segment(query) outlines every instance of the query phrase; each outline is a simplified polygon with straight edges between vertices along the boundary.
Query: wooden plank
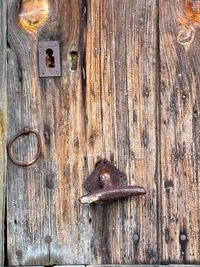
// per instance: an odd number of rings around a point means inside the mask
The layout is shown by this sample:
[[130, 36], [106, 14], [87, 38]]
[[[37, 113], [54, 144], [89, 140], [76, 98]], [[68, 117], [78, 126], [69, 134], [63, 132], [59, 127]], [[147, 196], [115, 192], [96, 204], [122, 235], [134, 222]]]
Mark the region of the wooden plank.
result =
[[7, 86], [6, 69], [7, 71], [6, 51], [7, 53], [6, 42], [6, 1], [0, 1], [0, 52], [0, 63], [1, 61], [0, 70], [0, 266], [3, 266], [4, 262], [4, 236], [5, 214], [5, 201], [6, 197], [5, 193], [6, 185], [6, 148], [7, 126], [7, 98], [6, 100], [7, 95], [6, 90]]
[[[60, 174], [65, 163], [66, 157], [62, 142], [69, 142], [66, 132], [71, 125], [67, 126], [68, 120], [75, 121], [77, 120], [71, 116], [80, 116], [76, 109], [71, 112], [69, 95], [73, 95], [75, 102], [77, 95], [80, 99], [80, 83], [80, 72], [72, 70], [72, 58], [70, 52], [78, 49], [82, 44], [82, 40], [75, 41], [80, 34], [79, 26], [80, 22], [79, 19], [84, 11], [80, 1], [68, 1], [50, 2], [42, 8], [41, 5], [48, 1], [23, 1], [20, 10], [18, 7], [18, 14], [14, 14], [17, 7], [17, 1], [9, 1], [9, 42], [11, 47], [9, 55], [9, 134], [10, 138], [24, 126], [28, 124], [39, 130], [42, 137], [43, 147], [43, 153], [42, 157], [38, 163], [26, 169], [20, 168], [15, 166], [9, 162], [8, 175], [10, 184], [8, 192], [8, 260], [10, 265], [27, 264], [50, 264], [50, 246], [45, 243], [45, 236], [51, 235], [51, 222], [58, 219], [59, 214], [53, 214], [51, 217], [51, 206], [56, 205], [52, 200], [52, 196], [51, 191], [46, 189], [46, 181], [47, 175], [51, 174], [53, 178]], [[63, 69], [61, 78], [42, 79], [38, 80], [37, 63], [37, 43], [38, 39], [44, 40], [59, 40], [62, 48], [61, 52]], [[36, 145], [33, 139], [27, 140], [24, 138], [15, 146], [15, 154], [20, 158], [24, 160], [31, 158], [36, 149]], [[48, 14], [55, 13], [51, 17], [46, 28], [40, 34], [39, 39], [36, 32], [41, 26], [38, 21], [38, 12], [43, 10], [48, 6]], [[60, 254], [51, 252], [51, 260], [55, 262], [59, 260]], [[74, 131], [78, 132], [82, 128], [80, 123], [78, 130], [76, 124], [72, 124]], [[74, 13], [79, 10], [78, 16], [71, 16], [72, 9]], [[41, 13], [39, 17], [43, 15], [42, 19], [46, 18], [46, 14]], [[34, 14], [30, 13], [30, 8], [34, 8]], [[62, 225], [60, 229], [55, 229], [60, 231], [66, 225]], [[15, 24], [19, 20], [19, 27]], [[78, 99], [80, 107], [82, 109], [80, 100]], [[53, 182], [56, 188], [56, 179]], [[54, 247], [52, 242], [52, 252]], [[56, 204], [61, 205], [60, 201]], [[63, 111], [64, 117], [61, 116]], [[68, 43], [65, 41], [69, 39]], [[57, 152], [59, 156], [57, 159]]]
[[[56, 264], [105, 263], [156, 262], [158, 258], [157, 213], [157, 197], [156, 114], [156, 93], [154, 89], [156, 82], [156, 46], [157, 6], [154, 0], [132, 1], [88, 1], [87, 11], [85, 1], [68, 1], [50, 2], [38, 10], [46, 10], [51, 16], [45, 28], [37, 34], [39, 29], [46, 18], [46, 13], [42, 14], [41, 23], [34, 19], [34, 15], [26, 11], [31, 9], [25, 5], [43, 4], [47, 1], [24, 1], [16, 15], [17, 1], [11, 0], [9, 4], [9, 78], [8, 95], [9, 117], [9, 139], [27, 124], [39, 130], [44, 145], [42, 158], [33, 166], [26, 169], [17, 167], [9, 162], [8, 171], [9, 184], [8, 197], [8, 256], [9, 264], [17, 265], [30, 264]], [[83, 194], [82, 182], [92, 170], [95, 164], [101, 158], [108, 158], [129, 176], [129, 184], [137, 183], [146, 187], [148, 191], [147, 197], [120, 201], [104, 206], [81, 206], [77, 198]], [[61, 44], [62, 78], [38, 79], [37, 72], [36, 48], [38, 39], [60, 40]], [[33, 155], [36, 145], [33, 138], [24, 138], [15, 145], [15, 154], [20, 158], [25, 160]], [[54, 190], [46, 190], [46, 174], [52, 174]], [[74, 69], [71, 51], [78, 51], [78, 70]], [[45, 235], [50, 235], [53, 241], [48, 246], [45, 242]], [[18, 27], [15, 23], [19, 20]]]
[[[160, 267], [165, 266], [167, 265], [59, 265], [59, 267], [74, 267], [72, 266], [81, 267], [87, 266], [90, 267], [99, 267], [97, 266], [102, 267], [129, 267], [133, 266], [140, 267]], [[173, 265], [169, 264], [169, 265], [166, 266], [170, 267], [180, 267], [178, 266], [187, 267], [199, 267], [199, 265], [186, 265], [188, 264], [180, 265], [181, 264], [177, 265]], [[32, 266], [28, 265], [30, 266], [22, 266], [25, 267], [45, 267], [43, 266]], [[9, 266], [4, 266], [7, 267]]]
[[[129, 267], [133, 266], [140, 267], [160, 267], [165, 266], [167, 265], [122, 265], [124, 264], [116, 265], [112, 265], [108, 264], [110, 265], [59, 265], [59, 267], [85, 267], [83, 266], [92, 267]], [[188, 267], [199, 267], [199, 265], [186, 265], [188, 264], [180, 265], [173, 265], [169, 264], [169, 265], [166, 266], [170, 267], [177, 267], [181, 266]], [[42, 266], [22, 266], [25, 267], [44, 267]]]
[[200, 65], [199, 59], [200, 49], [199, 44], [200, 40], [199, 29], [199, 24], [195, 23], [186, 18], [185, 5], [185, 1], [160, 0], [160, 47], [161, 69], [161, 101], [160, 105], [161, 113], [160, 121], [161, 133], [161, 164], [162, 180], [161, 184], [162, 202], [162, 261], [168, 263], [191, 263], [195, 264], [200, 262], [199, 215], [199, 183], [200, 141], [199, 137], [200, 127], [200, 93], [199, 89], [200, 79]]
[[59, 267], [72, 267], [70, 266], [74, 267], [72, 266], [77, 267], [84, 267], [86, 265], [59, 265]]
[[[8, 166], [8, 186], [7, 197], [8, 201], [7, 208], [7, 247], [8, 265], [49, 265], [49, 244], [45, 242], [46, 235], [49, 235], [49, 205], [48, 194], [46, 186], [46, 177], [48, 169], [49, 156], [48, 147], [44, 146], [49, 129], [45, 128], [46, 118], [46, 106], [45, 92], [38, 77], [37, 54], [37, 42], [36, 33], [40, 26], [41, 20], [45, 18], [45, 14], [39, 12], [43, 9], [41, 5], [46, 1], [22, 1], [20, 10], [19, 1], [11, 0], [8, 3], [8, 43], [9, 47], [8, 56], [8, 136], [9, 140], [26, 125], [38, 130], [41, 136], [43, 145], [42, 151], [42, 155], [37, 163], [26, 168], [21, 167], [14, 165], [9, 159]], [[17, 158], [24, 161], [32, 158], [37, 149], [36, 137], [32, 135], [21, 138], [14, 147], [14, 153]], [[30, 8], [34, 9], [34, 13], [38, 20], [34, 20], [31, 13]], [[25, 20], [29, 20], [28, 27]]]
[[[51, 210], [51, 229], [52, 233], [51, 252], [51, 259], [50, 264], [83, 264], [90, 263], [88, 252], [90, 255], [90, 243], [92, 236], [92, 226], [88, 224], [88, 209], [82, 208], [79, 203], [78, 199], [81, 194], [83, 178], [88, 172], [85, 160], [87, 160], [85, 139], [86, 123], [85, 104], [86, 106], [85, 69], [85, 37], [86, 17], [87, 13], [86, 6], [86, 1], [68, 0], [70, 1], [61, 0], [57, 6], [56, 12], [55, 36], [59, 31], [59, 39], [62, 44], [61, 54], [62, 62], [62, 79], [55, 89], [56, 93], [49, 104], [49, 110], [55, 114], [55, 123], [50, 116], [49, 121], [53, 128], [51, 140], [56, 140], [52, 143], [51, 156], [51, 164], [57, 167], [55, 171], [52, 167], [54, 188], [51, 192], [52, 203]], [[77, 52], [77, 68], [73, 68], [73, 62], [71, 54], [72, 51]], [[52, 91], [47, 91], [47, 98], [51, 97]], [[51, 33], [51, 28], [47, 28], [45, 34]], [[51, 84], [46, 84], [46, 88], [50, 88]]]
[[[51, 252], [51, 264], [126, 263], [153, 263], [158, 262], [158, 242], [157, 185], [158, 181], [157, 158], [156, 105], [157, 97], [155, 88], [157, 80], [156, 66], [157, 48], [157, 3], [153, 0], [134, 1], [130, 0], [96, 0], [87, 2], [87, 11], [85, 1], [59, 1], [56, 11], [57, 24], [54, 29], [62, 43], [63, 76], [58, 88], [54, 88], [54, 84], [52, 80], [43, 84], [42, 90], [46, 92], [49, 103], [50, 115], [54, 110], [54, 115], [49, 120], [49, 124], [53, 127], [51, 139], [53, 141], [50, 159], [57, 168], [54, 172], [54, 181], [55, 187], [52, 191], [51, 224], [52, 233]], [[84, 193], [82, 184], [97, 163], [101, 158], [106, 158], [114, 163], [123, 171], [128, 174], [128, 184], [138, 184], [144, 186], [148, 192], [146, 197], [118, 201], [105, 205], [81, 205], [77, 199]], [[79, 55], [78, 69], [74, 71], [70, 69], [69, 54], [73, 44]], [[47, 28], [45, 35], [49, 36]], [[87, 15], [87, 24], [85, 21]]]
[[[59, 265], [59, 267], [74, 267], [72, 266], [81, 267], [85, 267], [83, 266], [92, 267], [129, 267], [133, 266], [140, 267], [160, 267], [165, 266], [167, 265], [126, 265], [120, 264], [122, 265]], [[178, 266], [187, 267], [199, 267], [199, 265], [186, 265], [188, 264], [180, 265], [181, 264], [177, 265], [170, 264], [168, 265], [166, 266], [170, 267], [180, 267]], [[25, 267], [45, 267], [43, 266], [32, 266], [28, 265], [30, 266], [22, 266]], [[7, 267], [9, 266], [4, 266]]]
[[[175, 264], [171, 264], [163, 265], [155, 264], [147, 265], [149, 264], [145, 265], [147, 264], [143, 265], [137, 264], [131, 265], [115, 264], [105, 264], [103, 265], [87, 265], [87, 267], [98, 267], [96, 266], [103, 267], [121, 267], [119, 266], [125, 267], [129, 267], [133, 266], [138, 267], [160, 267], [164, 266], [173, 267], [197, 267], [200, 265], [181, 264], [177, 265]], [[66, 267], [64, 266], [59, 266], [62, 267]]]

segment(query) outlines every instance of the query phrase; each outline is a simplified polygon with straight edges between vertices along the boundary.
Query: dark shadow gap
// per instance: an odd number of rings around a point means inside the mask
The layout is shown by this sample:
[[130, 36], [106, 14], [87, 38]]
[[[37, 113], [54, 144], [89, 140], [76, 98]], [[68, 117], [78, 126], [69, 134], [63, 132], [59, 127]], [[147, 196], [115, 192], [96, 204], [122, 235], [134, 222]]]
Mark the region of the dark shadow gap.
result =
[[4, 208], [5, 212], [4, 217], [4, 266], [8, 266], [8, 259], [7, 244], [7, 199], [5, 195], [5, 204]]

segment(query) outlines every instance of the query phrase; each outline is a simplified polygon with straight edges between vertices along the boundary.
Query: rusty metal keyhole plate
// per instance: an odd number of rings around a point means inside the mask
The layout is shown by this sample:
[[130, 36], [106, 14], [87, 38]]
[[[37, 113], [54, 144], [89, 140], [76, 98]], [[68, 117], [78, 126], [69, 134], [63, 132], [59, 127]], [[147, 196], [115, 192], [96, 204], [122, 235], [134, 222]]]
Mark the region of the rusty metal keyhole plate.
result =
[[38, 42], [39, 58], [39, 76], [42, 77], [59, 77], [61, 74], [60, 53], [59, 42], [57, 41], [40, 41]]

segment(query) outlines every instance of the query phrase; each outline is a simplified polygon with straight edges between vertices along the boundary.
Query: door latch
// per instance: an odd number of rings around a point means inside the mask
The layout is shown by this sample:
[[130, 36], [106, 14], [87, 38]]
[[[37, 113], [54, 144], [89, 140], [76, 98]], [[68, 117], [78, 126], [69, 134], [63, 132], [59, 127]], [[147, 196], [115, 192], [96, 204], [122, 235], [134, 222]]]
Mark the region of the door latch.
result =
[[86, 180], [84, 183], [84, 188], [91, 193], [85, 195], [80, 198], [80, 202], [83, 204], [100, 203], [106, 202], [111, 200], [133, 196], [143, 195], [146, 194], [146, 190], [143, 187], [134, 185], [124, 185], [127, 180], [127, 176], [114, 166], [113, 164], [106, 160], [99, 162], [92, 173]]
[[59, 77], [61, 74], [60, 53], [59, 42], [57, 41], [40, 41], [38, 42], [39, 60], [39, 76], [42, 77]]

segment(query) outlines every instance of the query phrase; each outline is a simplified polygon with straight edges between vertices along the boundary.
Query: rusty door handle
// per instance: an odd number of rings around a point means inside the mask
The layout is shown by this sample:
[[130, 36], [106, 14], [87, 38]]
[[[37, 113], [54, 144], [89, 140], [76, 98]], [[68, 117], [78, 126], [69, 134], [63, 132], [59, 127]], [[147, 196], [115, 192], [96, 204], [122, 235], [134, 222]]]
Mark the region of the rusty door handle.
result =
[[[10, 160], [15, 164], [21, 166], [26, 167], [31, 165], [37, 161], [40, 156], [42, 148], [42, 144], [41, 139], [39, 133], [35, 130], [26, 126], [25, 126], [22, 131], [18, 132], [10, 141], [7, 146], [7, 149]], [[20, 136], [25, 135], [30, 135], [28, 134], [33, 133], [37, 137], [38, 145], [38, 149], [36, 154], [33, 159], [27, 162], [22, 162], [15, 159], [13, 154], [12, 147], [13, 144]]]
[[106, 160], [104, 160], [97, 164], [95, 169], [92, 173], [86, 180], [84, 184], [85, 189], [90, 192], [79, 199], [82, 204], [101, 203], [116, 199], [129, 197], [130, 196], [135, 196], [147, 194], [144, 188], [140, 186], [127, 185], [123, 185], [127, 178], [127, 176], [116, 168], [113, 164]]

